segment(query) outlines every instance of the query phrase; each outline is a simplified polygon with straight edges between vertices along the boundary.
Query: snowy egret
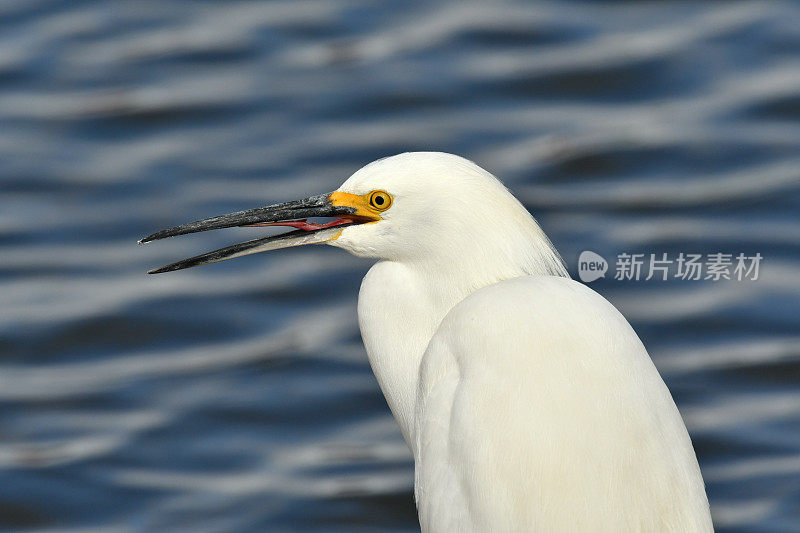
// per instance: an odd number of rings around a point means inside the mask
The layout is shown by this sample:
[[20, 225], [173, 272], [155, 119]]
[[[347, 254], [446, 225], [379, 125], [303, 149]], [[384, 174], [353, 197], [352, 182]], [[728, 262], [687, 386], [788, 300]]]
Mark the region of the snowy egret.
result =
[[[445, 153], [407, 153], [375, 161], [356, 172], [333, 193], [197, 221], [158, 232], [139, 242], [218, 228], [279, 225], [295, 227], [290, 233], [252, 240], [162, 267], [150, 273], [172, 271], [262, 251], [323, 242], [378, 261], [362, 281], [358, 303], [359, 324], [371, 366], [415, 459], [415, 497], [423, 531], [712, 531], [704, 485], [689, 435], [669, 392], [635, 332], [621, 314], [596, 292], [569, 278], [561, 258], [531, 215], [495, 177], [468, 160]], [[330, 217], [326, 223], [308, 222], [313, 217]]]

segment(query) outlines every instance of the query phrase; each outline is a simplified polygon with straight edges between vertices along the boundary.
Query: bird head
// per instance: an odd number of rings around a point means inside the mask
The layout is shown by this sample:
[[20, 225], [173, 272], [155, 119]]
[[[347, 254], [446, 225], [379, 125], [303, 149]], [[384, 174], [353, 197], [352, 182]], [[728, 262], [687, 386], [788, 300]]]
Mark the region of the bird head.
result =
[[[259, 252], [301, 245], [324, 243], [344, 249], [357, 256], [389, 260], [423, 263], [427, 261], [457, 265], [472, 262], [483, 267], [493, 265], [510, 273], [497, 272], [497, 277], [538, 273], [564, 274], [563, 264], [547, 238], [529, 213], [496, 178], [472, 162], [454, 155], [434, 152], [415, 152], [383, 158], [360, 169], [333, 192], [298, 200], [200, 220], [162, 230], [142, 239], [140, 243], [195, 232], [239, 226], [288, 226], [296, 229], [287, 233], [256, 239], [197, 256], [150, 271], [154, 273], [173, 271]], [[323, 222], [311, 222], [311, 218], [324, 218]]]

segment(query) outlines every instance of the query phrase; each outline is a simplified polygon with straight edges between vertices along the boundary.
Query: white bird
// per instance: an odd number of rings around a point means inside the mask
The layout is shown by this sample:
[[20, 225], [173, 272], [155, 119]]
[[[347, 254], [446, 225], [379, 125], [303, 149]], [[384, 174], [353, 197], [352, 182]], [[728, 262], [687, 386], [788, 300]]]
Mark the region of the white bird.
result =
[[[356, 172], [333, 193], [198, 221], [155, 233], [139, 242], [209, 229], [248, 225], [285, 225], [298, 228], [290, 233], [242, 243], [151, 271], [165, 272], [270, 249], [323, 242], [362, 257], [378, 259], [362, 281], [358, 303], [359, 324], [370, 363], [391, 410], [413, 454], [415, 465], [415, 498], [423, 532], [509, 531], [586, 532], [656, 531], [685, 532], [713, 531], [703, 481], [689, 435], [671, 396], [639, 338], [623, 316], [598, 293], [569, 278], [561, 258], [532, 216], [495, 177], [468, 160], [445, 153], [407, 153], [375, 161]], [[325, 224], [308, 222], [307, 217], [334, 217]]]

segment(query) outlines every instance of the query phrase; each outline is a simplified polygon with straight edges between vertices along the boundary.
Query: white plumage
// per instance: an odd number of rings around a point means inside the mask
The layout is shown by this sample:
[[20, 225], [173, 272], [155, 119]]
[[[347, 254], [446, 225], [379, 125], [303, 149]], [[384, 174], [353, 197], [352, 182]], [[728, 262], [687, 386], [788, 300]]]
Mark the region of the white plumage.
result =
[[690, 439], [672, 398], [639, 339], [622, 315], [596, 292], [568, 278], [557, 253], [528, 212], [495, 178], [467, 160], [446, 154], [412, 152], [381, 160], [358, 171], [339, 190], [360, 195], [379, 188], [394, 195], [394, 203], [379, 222], [345, 228], [339, 238], [329, 243], [360, 255], [379, 258], [363, 281], [359, 297], [359, 322], [371, 365], [415, 458], [415, 492], [422, 531], [712, 531], [703, 483]]

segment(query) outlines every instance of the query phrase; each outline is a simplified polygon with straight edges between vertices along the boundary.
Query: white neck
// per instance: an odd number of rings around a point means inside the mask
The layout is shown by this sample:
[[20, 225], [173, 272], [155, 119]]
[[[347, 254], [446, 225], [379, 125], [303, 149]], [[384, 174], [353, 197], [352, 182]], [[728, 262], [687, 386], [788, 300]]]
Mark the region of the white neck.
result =
[[430, 285], [425, 275], [412, 265], [397, 262], [381, 261], [372, 267], [362, 282], [358, 305], [359, 324], [371, 366], [392, 412], [407, 442], [410, 441], [418, 373], [423, 353], [439, 322], [457, 301], [456, 297], [443, 294]]
[[[411, 442], [415, 401], [420, 364], [427, 345], [444, 316], [458, 303], [474, 291], [496, 282], [526, 275], [567, 275], [557, 253], [546, 238], [536, 243], [539, 249], [537, 254], [528, 254], [534, 260], [522, 262], [505, 256], [489, 262], [484, 254], [472, 259], [480, 262], [482, 268], [469, 268], [470, 257], [461, 256], [458, 260], [443, 263], [437, 258], [427, 262], [405, 261], [380, 261], [372, 267], [362, 282], [358, 305], [359, 324], [370, 363], [389, 406], [402, 431], [407, 443]], [[436, 265], [453, 264], [448, 272], [441, 272]]]

